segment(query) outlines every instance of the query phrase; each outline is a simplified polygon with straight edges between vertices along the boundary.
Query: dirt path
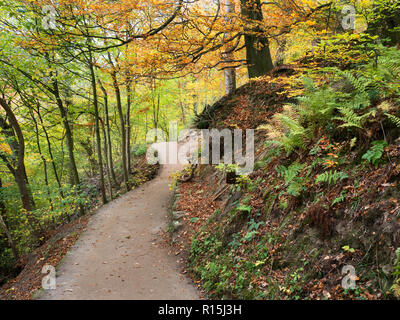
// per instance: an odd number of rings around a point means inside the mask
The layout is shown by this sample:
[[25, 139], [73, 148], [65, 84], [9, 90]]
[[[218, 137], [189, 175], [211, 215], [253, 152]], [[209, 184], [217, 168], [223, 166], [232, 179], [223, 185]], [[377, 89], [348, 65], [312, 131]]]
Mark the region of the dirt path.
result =
[[167, 221], [167, 211], [171, 193], [168, 186], [170, 173], [176, 170], [177, 166], [164, 166], [158, 177], [111, 203], [103, 207], [92, 217], [87, 229], [80, 238], [61, 264], [57, 271], [57, 290], [46, 290], [39, 299], [171, 299], [175, 300], [184, 299], [199, 299], [199, 292], [190, 280], [180, 275], [176, 256], [167, 254], [169, 250], [158, 245], [160, 238], [160, 231], [166, 227]]

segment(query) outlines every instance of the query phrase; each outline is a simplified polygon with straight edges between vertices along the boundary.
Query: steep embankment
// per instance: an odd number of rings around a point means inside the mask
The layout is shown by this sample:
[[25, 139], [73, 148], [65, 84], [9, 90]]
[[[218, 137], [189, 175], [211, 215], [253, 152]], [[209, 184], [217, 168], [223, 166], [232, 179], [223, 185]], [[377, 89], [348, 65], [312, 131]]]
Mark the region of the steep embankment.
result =
[[[398, 201], [400, 194], [400, 147], [398, 143], [399, 132], [385, 113], [396, 115], [399, 105], [395, 96], [369, 98], [376, 90], [354, 88], [356, 82], [350, 75], [336, 82], [326, 74], [314, 81], [327, 85], [321, 89], [310, 85], [308, 100], [294, 111], [283, 105], [294, 101], [293, 97], [305, 94], [302, 85], [296, 80], [304, 73], [307, 66], [297, 65], [276, 70], [273, 76], [251, 82], [207, 109], [197, 120], [198, 127], [258, 128], [256, 136], [256, 169], [249, 177], [240, 177], [235, 185], [227, 185], [226, 180], [227, 167], [201, 166], [194, 179], [177, 187], [173, 219], [181, 221], [182, 226], [171, 232], [174, 244], [186, 254], [189, 270], [213, 298], [286, 299], [370, 299], [393, 298], [400, 293], [395, 272], [400, 263], [400, 208]], [[348, 122], [344, 126], [339, 107], [350, 97], [341, 94], [345, 90], [352, 92], [361, 91], [355, 98], [365, 97], [369, 105], [364, 117], [361, 107], [354, 112], [361, 125]], [[331, 103], [329, 92], [335, 97], [329, 120], [319, 111]], [[281, 143], [272, 143], [271, 136], [281, 139]], [[309, 109], [302, 117], [300, 107]], [[288, 120], [280, 126], [276, 121]], [[272, 116], [282, 111], [280, 118]], [[354, 283], [356, 288], [345, 287]]]

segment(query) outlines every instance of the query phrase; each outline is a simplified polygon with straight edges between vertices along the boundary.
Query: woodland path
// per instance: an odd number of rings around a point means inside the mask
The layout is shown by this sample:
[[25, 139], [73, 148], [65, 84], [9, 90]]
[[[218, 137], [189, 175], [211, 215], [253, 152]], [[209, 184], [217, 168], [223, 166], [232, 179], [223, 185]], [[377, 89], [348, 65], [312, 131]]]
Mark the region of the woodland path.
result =
[[92, 216], [86, 231], [82, 235], [57, 269], [57, 289], [44, 291], [39, 299], [73, 300], [78, 299], [135, 299], [142, 300], [169, 299], [173, 300], [188, 299], [200, 299], [200, 294], [191, 281], [180, 274], [180, 269], [176, 255], [168, 253], [168, 248], [160, 247], [160, 233], [166, 229], [168, 209], [171, 193], [168, 186], [170, 173], [178, 170], [179, 166], [163, 166], [156, 178], [116, 200], [100, 208], [96, 214]]

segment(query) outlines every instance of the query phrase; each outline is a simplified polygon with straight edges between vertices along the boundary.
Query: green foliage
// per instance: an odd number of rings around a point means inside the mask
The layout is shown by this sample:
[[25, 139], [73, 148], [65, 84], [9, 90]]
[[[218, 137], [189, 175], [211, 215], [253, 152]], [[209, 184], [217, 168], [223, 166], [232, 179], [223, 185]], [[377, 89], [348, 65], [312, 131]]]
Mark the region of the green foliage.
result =
[[237, 176], [236, 181], [237, 184], [240, 189], [245, 191], [250, 192], [254, 189], [254, 184], [250, 177], [246, 175], [239, 175], [241, 176]]
[[374, 34], [381, 36], [383, 38], [388, 38], [392, 44], [397, 44], [400, 40], [399, 32], [400, 34], [400, 24], [398, 18], [400, 15], [400, 2], [393, 0], [375, 0], [373, 6], [367, 11], [367, 15], [369, 23], [369, 31]]
[[238, 168], [239, 167], [235, 164], [227, 164], [221, 163], [215, 166], [216, 169], [222, 172], [235, 172]]
[[398, 54], [398, 50], [395, 48], [386, 48], [382, 49], [382, 51], [380, 56], [376, 60], [376, 61], [365, 66], [361, 71], [364, 76], [371, 79], [371, 86], [375, 88], [379, 93], [380, 97], [385, 98], [394, 95], [398, 96], [400, 85], [400, 58]]
[[318, 88], [311, 78], [303, 77], [303, 84], [305, 88], [305, 92], [304, 96], [298, 98], [298, 104], [288, 105], [284, 106], [283, 112], [275, 114], [272, 122], [265, 127], [269, 132], [271, 138], [284, 148], [289, 155], [295, 148], [304, 148], [306, 139], [311, 138], [315, 129], [326, 124], [332, 116], [332, 114], [337, 104], [337, 95], [332, 88], [326, 86]]
[[324, 86], [320, 88], [317, 87], [311, 78], [303, 77], [303, 84], [306, 90], [304, 96], [298, 97], [298, 105], [296, 108], [300, 116], [304, 121], [308, 122], [312, 129], [323, 124], [331, 118], [332, 113], [335, 108], [337, 104], [337, 95], [332, 88], [328, 86]]
[[[369, 43], [366, 47], [369, 52], [373, 52], [376, 59], [360, 65], [358, 69], [348, 70], [342, 70], [337, 67], [328, 67], [321, 69], [325, 73], [330, 74], [333, 80], [331, 85], [326, 84], [319, 87], [308, 77], [303, 77], [303, 83], [305, 90], [304, 95], [298, 98], [298, 104], [284, 106], [283, 112], [274, 115], [272, 121], [265, 127], [268, 131], [270, 138], [285, 149], [288, 155], [297, 148], [304, 148], [308, 139], [312, 139], [318, 128], [333, 132], [338, 128], [346, 128], [350, 130], [363, 130], [366, 121], [376, 115], [377, 109], [371, 107], [371, 102], [394, 94], [398, 95], [400, 87], [400, 57], [396, 48], [385, 49], [382, 45]], [[399, 126], [400, 120], [392, 115], [386, 115]], [[334, 121], [339, 121], [340, 125], [334, 125]]]
[[398, 127], [400, 128], [400, 118], [394, 115], [387, 113], [384, 114], [390, 119], [391, 123], [392, 122]]
[[249, 231], [253, 231], [253, 230], [257, 231], [259, 228], [261, 226], [265, 225], [265, 221], [264, 223], [263, 221], [257, 222], [253, 219], [251, 219], [249, 223]]
[[286, 294], [293, 297], [294, 300], [298, 300], [300, 299], [300, 295], [302, 292], [302, 286], [304, 282], [304, 278], [302, 275], [303, 271], [304, 273], [304, 269], [305, 268], [301, 267], [294, 271], [286, 278], [286, 282], [284, 287], [281, 288], [281, 291]]
[[342, 249], [347, 252], [354, 253], [355, 251], [355, 249], [350, 247], [351, 246], [345, 245], [347, 246], [343, 246]]
[[273, 159], [278, 157], [280, 156], [282, 152], [282, 148], [278, 145], [272, 141], [269, 141], [269, 140], [265, 142], [265, 147], [267, 148], [268, 152], [265, 158], [266, 165], [267, 164], [269, 164]]
[[254, 238], [258, 233], [256, 230], [252, 230], [252, 231], [247, 232], [245, 236], [243, 237], [243, 241], [245, 242], [249, 242], [253, 240]]
[[249, 260], [242, 259], [236, 254], [236, 250], [256, 239], [258, 233], [257, 229], [264, 223], [256, 222], [252, 219], [249, 223], [249, 230], [243, 237], [239, 232], [232, 235], [232, 239], [227, 246], [223, 246], [220, 240], [222, 236], [219, 232], [214, 232], [210, 233], [202, 231], [193, 238], [189, 261], [189, 265], [191, 269], [200, 279], [204, 288], [208, 293], [210, 297], [215, 298], [255, 299], [259, 292], [257, 287], [252, 288], [248, 274], [256, 274], [260, 273], [259, 269], [266, 263], [269, 255], [265, 247], [265, 240], [256, 244], [257, 248], [257, 254]]
[[338, 107], [338, 111], [340, 112], [342, 116], [341, 117], [337, 117], [333, 118], [343, 122], [344, 123], [338, 127], [346, 128], [350, 128], [353, 127], [361, 129], [363, 128], [363, 125], [367, 119], [371, 114], [372, 113], [368, 113], [360, 115], [359, 115], [354, 112], [354, 106], [348, 104], [343, 106]]
[[332, 170], [328, 171], [327, 171], [322, 174], [321, 174], [316, 177], [315, 183], [326, 183], [330, 185], [335, 184], [339, 181], [341, 181], [349, 177], [348, 176], [348, 175], [342, 172], [337, 172], [337, 170], [332, 171]]
[[287, 153], [290, 154], [294, 149], [298, 147], [303, 148], [305, 145], [305, 140], [309, 135], [309, 131], [301, 123], [298, 112], [292, 106], [288, 105], [284, 107], [284, 108], [282, 113], [278, 113], [273, 116], [274, 124], [266, 127], [270, 133], [270, 137], [279, 145], [283, 146]]
[[276, 167], [277, 174], [284, 179], [287, 188], [287, 192], [289, 195], [298, 196], [303, 189], [305, 182], [305, 178], [300, 176], [301, 171], [304, 169], [305, 165], [294, 162], [289, 167], [281, 166]]
[[247, 212], [249, 214], [251, 213], [252, 207], [248, 205], [241, 205], [236, 208], [239, 211]]
[[333, 206], [339, 203], [340, 203], [344, 202], [346, 197], [345, 193], [342, 192], [339, 196], [334, 199], [331, 204]]
[[336, 66], [345, 69], [354, 68], [368, 63], [375, 56], [371, 55], [370, 46], [375, 45], [377, 37], [376, 36], [372, 36], [366, 33], [361, 34], [351, 33], [338, 33], [322, 40], [316, 49], [312, 53], [305, 57], [305, 61], [309, 60], [316, 61], [324, 61], [324, 65], [331, 66]]
[[375, 166], [379, 164], [383, 155], [384, 151], [388, 144], [384, 141], [374, 141], [371, 148], [362, 156], [362, 159], [366, 160]]
[[138, 145], [140, 146], [135, 146], [135, 148], [133, 150], [134, 155], [137, 157], [138, 157], [142, 156], [146, 154], [147, 148], [145, 145]]
[[361, 75], [357, 77], [353, 75], [353, 73], [347, 70], [343, 71], [337, 68], [328, 68], [325, 70], [333, 70], [337, 76], [339, 76], [346, 80], [351, 84], [355, 91], [355, 94], [366, 94], [373, 82], [373, 79]]

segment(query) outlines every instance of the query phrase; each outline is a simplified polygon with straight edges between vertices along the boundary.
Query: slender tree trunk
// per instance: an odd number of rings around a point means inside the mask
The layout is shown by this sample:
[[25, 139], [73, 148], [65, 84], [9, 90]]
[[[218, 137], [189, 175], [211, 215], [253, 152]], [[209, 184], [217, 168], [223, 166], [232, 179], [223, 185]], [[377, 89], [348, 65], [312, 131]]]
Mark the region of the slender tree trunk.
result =
[[283, 40], [279, 42], [278, 47], [275, 54], [276, 58], [275, 64], [276, 66], [280, 66], [283, 65], [285, 58], [286, 40], [287, 39], [283, 39]]
[[35, 127], [35, 130], [36, 142], [39, 154], [42, 161], [43, 166], [44, 178], [47, 192], [48, 196], [48, 200], [50, 205], [51, 210], [53, 211], [54, 209], [52, 200], [50, 190], [48, 178], [47, 161], [42, 152], [41, 146], [40, 143], [39, 130], [37, 121], [31, 109], [29, 111]]
[[13, 175], [18, 186], [21, 198], [22, 206], [25, 209], [28, 222], [33, 232], [35, 238], [39, 239], [42, 233], [42, 229], [40, 225], [32, 215], [32, 211], [35, 209], [35, 205], [29, 182], [27, 178], [24, 160], [25, 154], [25, 143], [23, 133], [16, 117], [11, 108], [4, 99], [0, 98], [0, 104], [6, 112], [10, 125], [9, 127], [5, 121], [0, 118], [0, 126], [11, 139], [10, 145], [14, 154], [14, 159], [11, 164], [4, 156], [0, 157], [5, 161], [8, 168]]
[[93, 95], [93, 102], [95, 117], [95, 121], [96, 141], [98, 160], [98, 164], [100, 176], [100, 184], [102, 200], [103, 204], [107, 203], [104, 175], [103, 168], [102, 150], [101, 143], [100, 127], [99, 120], [99, 111], [98, 102], [97, 89], [96, 78], [93, 64], [93, 60], [91, 51], [89, 49], [89, 59], [88, 63], [90, 71], [92, 85]]
[[130, 118], [131, 108], [132, 90], [131, 85], [132, 87], [132, 83], [131, 79], [128, 79], [126, 84], [127, 98], [126, 120], [126, 145], [127, 161], [128, 171], [130, 174], [131, 170], [131, 127]]
[[104, 103], [105, 125], [105, 129], [106, 131], [105, 138], [107, 146], [109, 163], [109, 168], [112, 180], [114, 185], [118, 185], [114, 169], [113, 160], [113, 153], [111, 139], [110, 121], [109, 116], [108, 99], [108, 95], [106, 90], [100, 81], [99, 80], [100, 87], [104, 95]]
[[[63, 102], [61, 98], [57, 79], [53, 77], [53, 93], [56, 99], [57, 105], [59, 109], [62, 119], [65, 131], [66, 139], [66, 143], [68, 151], [70, 168], [71, 175], [73, 179], [73, 183], [80, 191], [80, 180], [75, 158], [74, 151], [74, 145], [71, 127], [70, 127], [67, 115], [67, 111], [64, 106]], [[80, 215], [84, 215], [85, 211], [83, 205], [80, 204], [79, 207]]]
[[110, 164], [109, 158], [107, 150], [108, 146], [106, 135], [106, 130], [104, 122], [104, 121], [105, 120], [101, 121], [103, 134], [104, 138], [103, 142], [104, 146], [103, 146], [106, 164], [106, 172], [108, 179], [108, 183], [109, 189], [110, 199], [113, 200], [113, 184], [111, 175]]
[[[156, 103], [154, 95], [156, 91], [156, 81], [154, 78], [152, 84], [152, 89], [153, 93], [152, 96], [153, 121], [154, 129], [157, 130], [158, 128], [159, 117], [160, 101], [160, 93], [157, 94], [157, 105]], [[157, 134], [155, 137], [155, 142], [157, 142]]]
[[44, 124], [44, 122], [40, 113], [40, 107], [39, 105], [37, 110], [35, 110], [37, 114], [43, 131], [45, 135], [49, 154], [53, 170], [54, 176], [56, 180], [61, 198], [65, 198], [63, 192], [60, 178], [57, 171], [55, 160], [53, 155], [52, 148], [49, 136], [46, 128]]
[[261, 26], [263, 19], [262, 9], [260, 0], [241, 0], [241, 11], [243, 16], [246, 20], [246, 24], [249, 25], [245, 30], [245, 39], [246, 55], [248, 66], [248, 70], [249, 78], [259, 77], [267, 74], [271, 70], [273, 69], [273, 65], [270, 51], [268, 38], [265, 36], [264, 31]]
[[185, 107], [185, 105], [182, 99], [182, 88], [183, 84], [179, 81], [178, 80], [179, 96], [179, 105], [181, 110], [182, 118], [183, 125], [186, 126], [186, 117], [184, 105]]
[[77, 168], [74, 152], [74, 145], [72, 131], [68, 120], [67, 111], [64, 106], [63, 102], [60, 95], [57, 79], [53, 79], [53, 85], [54, 93], [56, 100], [62, 119], [65, 131], [66, 141], [67, 148], [70, 162], [70, 167], [71, 175], [73, 179], [73, 184], [77, 186], [80, 184], [80, 180]]
[[[12, 143], [14, 147], [17, 157], [15, 165], [14, 176], [20, 191], [22, 204], [24, 209], [28, 212], [34, 211], [35, 206], [29, 184], [26, 178], [26, 173], [24, 161], [25, 153], [25, 143], [23, 134], [18, 122], [18, 121], [9, 105], [4, 99], [0, 98], [0, 104], [5, 111], [10, 122], [12, 129], [16, 134], [17, 140]], [[10, 132], [10, 136], [11, 135], [15, 134]]]
[[126, 189], [126, 191], [130, 191], [129, 177], [129, 173], [127, 169], [126, 143], [126, 136], [125, 123], [124, 116], [122, 108], [121, 94], [115, 70], [114, 72], [113, 70], [112, 74], [113, 85], [115, 90], [117, 101], [117, 105], [118, 113], [120, 121], [121, 129], [121, 139], [122, 139], [121, 143], [122, 165], [124, 181]]
[[[160, 100], [160, 96], [158, 93], [157, 98], [157, 105], [156, 103], [153, 96], [153, 121], [154, 129], [156, 130], [158, 129], [159, 117]], [[157, 136], [154, 138], [156, 139], [155, 142], [157, 142]]]
[[[224, 70], [225, 80], [225, 93], [228, 94], [232, 93], [236, 88], [236, 72], [235, 68], [227, 68]], [[234, 14], [235, 8], [234, 2], [231, 0], [225, 0], [225, 13], [226, 11], [225, 20], [226, 24], [228, 25], [232, 24], [231, 15]], [[227, 63], [232, 63], [233, 59], [234, 61], [234, 56], [231, 47], [227, 46], [225, 51], [223, 55], [224, 59]], [[224, 37], [228, 38], [229, 37], [229, 33], [225, 33]]]
[[79, 143], [85, 151], [89, 161], [89, 172], [87, 172], [87, 176], [90, 177], [97, 175], [98, 171], [98, 165], [95, 158], [95, 147], [93, 147], [91, 141], [90, 137], [86, 137], [86, 139], [84, 140], [80, 140]]

